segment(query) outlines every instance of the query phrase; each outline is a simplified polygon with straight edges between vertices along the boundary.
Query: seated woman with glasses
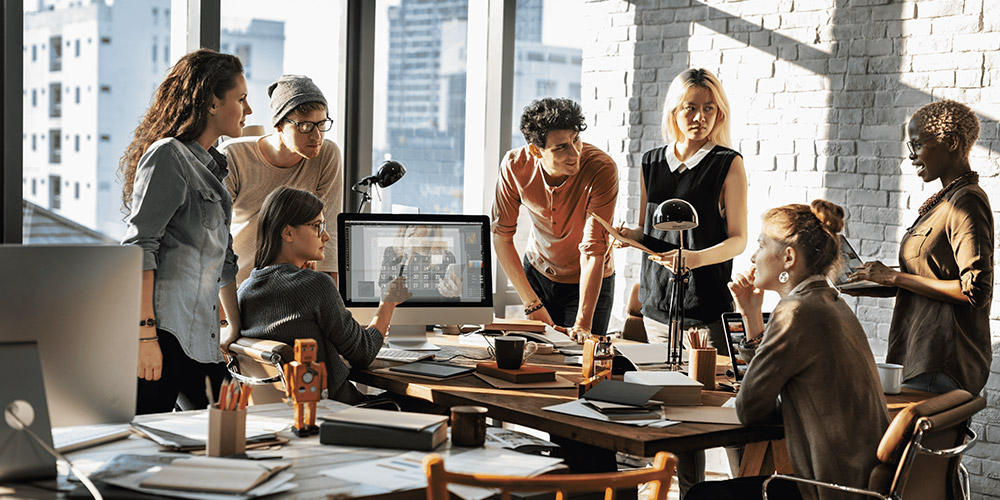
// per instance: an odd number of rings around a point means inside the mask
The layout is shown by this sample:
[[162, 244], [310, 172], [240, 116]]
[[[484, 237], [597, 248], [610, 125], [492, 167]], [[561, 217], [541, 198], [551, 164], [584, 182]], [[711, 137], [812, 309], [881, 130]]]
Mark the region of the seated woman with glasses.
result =
[[334, 282], [328, 274], [311, 270], [310, 262], [322, 259], [324, 249], [330, 238], [327, 232], [322, 201], [310, 192], [280, 186], [264, 200], [258, 227], [258, 245], [254, 260], [254, 269], [238, 290], [238, 299], [241, 307], [242, 331], [221, 340], [224, 352], [239, 336], [279, 341], [292, 345], [297, 338], [312, 338], [318, 342], [317, 360], [325, 363], [328, 376], [329, 398], [354, 405], [368, 399], [347, 380], [349, 369], [341, 360], [341, 355], [355, 368], [364, 368], [373, 361], [382, 346], [395, 306], [409, 297], [405, 277], [396, 278], [387, 289], [373, 319], [367, 327], [362, 327], [346, 309]]
[[[333, 122], [329, 117], [329, 108], [323, 93], [308, 77], [297, 75], [283, 75], [269, 86], [272, 133], [261, 137], [244, 137], [226, 142], [218, 148], [227, 155], [230, 169], [225, 184], [233, 200], [232, 233], [234, 250], [238, 257], [237, 283], [241, 283], [250, 274], [260, 211], [264, 198], [277, 187], [286, 186], [311, 192], [325, 202], [324, 217], [334, 225], [343, 203], [343, 171], [340, 150], [335, 143], [324, 138], [324, 133], [332, 129]], [[316, 269], [337, 278], [337, 243], [334, 237], [319, 260]]]
[[970, 166], [970, 152], [979, 135], [980, 125], [977, 115], [967, 106], [956, 101], [945, 100], [924, 105], [914, 113], [907, 126], [909, 157], [917, 175], [926, 183], [940, 181], [941, 189], [919, 206], [917, 218], [907, 230], [900, 243], [898, 271], [878, 262], [870, 262], [857, 269], [850, 279], [870, 280], [894, 288], [895, 302], [889, 333], [886, 361], [903, 365], [903, 386], [928, 392], [943, 393], [960, 388], [977, 395], [986, 385], [992, 359], [990, 311], [994, 288], [994, 220], [986, 192], [979, 184], [979, 176]]
[[[764, 214], [758, 250], [750, 257], [755, 266], [728, 285], [746, 327], [746, 338], [739, 350], [750, 361], [736, 401], [737, 416], [746, 425], [782, 421], [795, 476], [860, 488], [867, 486], [869, 474], [876, 464], [876, 450], [888, 422], [886, 403], [867, 336], [854, 313], [827, 278], [838, 274], [841, 265], [839, 233], [844, 225], [844, 209], [826, 200], [815, 200], [809, 205], [794, 204], [771, 209]], [[767, 476], [698, 483], [684, 499], [761, 499], [761, 485]], [[773, 481], [767, 490], [771, 498], [844, 499], [838, 491], [792, 484], [787, 481]], [[763, 290], [775, 290], [782, 299], [776, 305], [765, 328], [762, 316]]]

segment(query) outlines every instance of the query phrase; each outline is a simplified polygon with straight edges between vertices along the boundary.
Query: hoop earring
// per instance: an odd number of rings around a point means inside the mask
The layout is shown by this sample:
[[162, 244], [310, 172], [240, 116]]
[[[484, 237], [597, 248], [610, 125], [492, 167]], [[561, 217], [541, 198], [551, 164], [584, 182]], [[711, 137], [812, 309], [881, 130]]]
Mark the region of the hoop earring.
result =
[[789, 278], [790, 277], [788, 272], [787, 271], [783, 271], [778, 275], [778, 280], [780, 283], [784, 283], [788, 282]]

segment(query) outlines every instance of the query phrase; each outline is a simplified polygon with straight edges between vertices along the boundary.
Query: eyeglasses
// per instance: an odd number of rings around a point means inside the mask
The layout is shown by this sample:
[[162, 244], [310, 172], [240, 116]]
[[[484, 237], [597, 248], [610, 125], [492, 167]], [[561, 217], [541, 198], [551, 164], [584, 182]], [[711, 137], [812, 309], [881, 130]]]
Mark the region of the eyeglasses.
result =
[[285, 121], [293, 124], [298, 132], [304, 134], [309, 134], [316, 128], [323, 132], [326, 132], [332, 129], [333, 124], [333, 120], [329, 118], [317, 122], [303, 121], [299, 122], [286, 118]]
[[920, 150], [923, 146], [919, 140], [911, 140], [906, 142], [907, 147], [911, 155], [917, 155]]
[[317, 236], [321, 236], [324, 231], [326, 231], [327, 225], [326, 220], [316, 222], [308, 223], [301, 224], [303, 225], [315, 227], [317, 231]]

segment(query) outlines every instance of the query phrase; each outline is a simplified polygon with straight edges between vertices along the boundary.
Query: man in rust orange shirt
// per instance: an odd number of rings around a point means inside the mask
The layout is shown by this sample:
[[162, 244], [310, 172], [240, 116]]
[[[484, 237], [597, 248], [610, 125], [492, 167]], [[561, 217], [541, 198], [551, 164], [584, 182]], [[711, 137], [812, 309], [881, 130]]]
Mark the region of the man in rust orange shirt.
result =
[[[522, 113], [520, 129], [529, 145], [508, 152], [501, 162], [492, 214], [492, 228], [495, 252], [502, 267], [524, 304], [526, 317], [565, 329], [579, 342], [591, 335], [605, 335], [610, 317], [614, 282], [614, 268], [606, 231], [587, 215], [592, 211], [606, 220], [612, 220], [618, 193], [618, 176], [616, 164], [604, 151], [581, 141], [580, 134], [586, 126], [580, 105], [569, 99], [544, 98], [532, 102]], [[520, 206], [526, 207], [532, 223], [531, 237], [521, 263], [513, 242]]]

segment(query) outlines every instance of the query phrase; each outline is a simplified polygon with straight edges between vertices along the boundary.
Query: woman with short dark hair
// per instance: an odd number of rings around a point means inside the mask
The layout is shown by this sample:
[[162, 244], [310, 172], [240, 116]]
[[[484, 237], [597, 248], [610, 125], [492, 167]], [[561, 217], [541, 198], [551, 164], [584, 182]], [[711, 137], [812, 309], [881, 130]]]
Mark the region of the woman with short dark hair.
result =
[[988, 198], [970, 164], [970, 152], [979, 134], [979, 119], [969, 107], [954, 101], [944, 100], [923, 106], [910, 119], [907, 127], [909, 156], [918, 176], [926, 183], [940, 181], [942, 188], [920, 206], [917, 218], [900, 241], [899, 270], [894, 270], [879, 262], [866, 263], [851, 276], [852, 280], [867, 280], [897, 288], [886, 361], [903, 365], [904, 387], [943, 394], [959, 387], [976, 395], [985, 387], [990, 370], [992, 354], [989, 318], [993, 294], [994, 242], [993, 217]]

